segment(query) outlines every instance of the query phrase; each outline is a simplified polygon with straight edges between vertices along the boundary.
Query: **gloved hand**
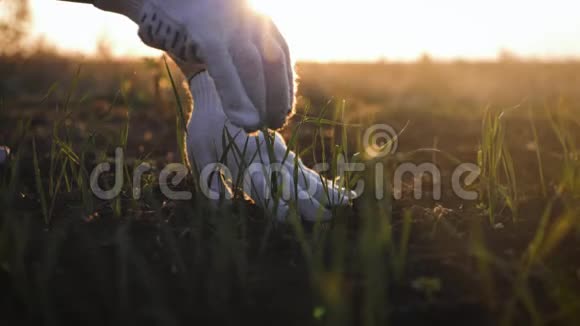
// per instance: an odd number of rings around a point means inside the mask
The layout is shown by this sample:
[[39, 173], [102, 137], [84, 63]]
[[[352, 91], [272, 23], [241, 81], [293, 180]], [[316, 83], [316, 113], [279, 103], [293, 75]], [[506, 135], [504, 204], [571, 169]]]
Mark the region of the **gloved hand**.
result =
[[226, 114], [231, 122], [247, 131], [253, 131], [264, 128], [277, 129], [282, 128], [293, 112], [294, 98], [294, 74], [288, 46], [284, 38], [270, 19], [256, 13], [249, 8], [245, 0], [93, 0], [95, 6], [103, 10], [119, 13], [128, 17], [139, 25], [139, 35], [145, 44], [167, 52], [173, 57], [178, 58], [185, 62], [204, 62], [214, 80]]
[[[261, 131], [251, 135], [228, 121], [224, 112], [213, 81], [207, 72], [201, 72], [190, 80], [190, 90], [194, 100], [195, 106], [189, 121], [186, 143], [189, 162], [201, 177], [200, 185], [207, 185], [206, 194], [215, 200], [220, 199], [219, 194], [230, 194], [229, 189], [239, 187], [259, 205], [282, 222], [286, 220], [292, 202], [296, 204], [300, 216], [309, 221], [329, 221], [332, 217], [331, 207], [347, 206], [355, 194], [326, 179], [304, 165], [302, 161], [287, 146], [281, 135], [276, 133], [273, 138]], [[272, 190], [278, 190], [271, 182], [271, 172], [277, 172], [277, 184], [283, 190], [278, 196], [272, 195]], [[215, 173], [219, 166], [221, 174]], [[236, 183], [241, 180], [243, 185]]]

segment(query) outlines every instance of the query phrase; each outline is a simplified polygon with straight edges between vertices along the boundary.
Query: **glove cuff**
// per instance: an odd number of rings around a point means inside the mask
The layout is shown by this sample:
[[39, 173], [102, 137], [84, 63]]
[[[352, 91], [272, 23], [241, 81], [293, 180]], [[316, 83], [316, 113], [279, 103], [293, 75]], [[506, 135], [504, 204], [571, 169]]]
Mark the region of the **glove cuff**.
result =
[[190, 90], [195, 104], [195, 110], [201, 110], [208, 109], [215, 110], [222, 107], [220, 99], [218, 95], [214, 81], [207, 71], [202, 71], [191, 78], [189, 82], [190, 86]]

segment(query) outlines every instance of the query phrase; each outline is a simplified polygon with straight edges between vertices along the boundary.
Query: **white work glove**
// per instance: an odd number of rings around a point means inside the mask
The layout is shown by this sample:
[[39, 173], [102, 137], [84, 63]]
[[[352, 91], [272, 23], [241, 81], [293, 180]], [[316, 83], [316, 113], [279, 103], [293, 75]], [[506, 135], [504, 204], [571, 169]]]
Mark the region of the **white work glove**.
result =
[[[208, 73], [199, 71], [190, 81], [190, 88], [195, 104], [188, 126], [186, 143], [189, 161], [202, 177], [201, 184], [208, 185], [210, 193], [215, 195], [224, 193], [224, 189], [233, 189], [237, 180], [243, 180], [243, 190], [261, 207], [273, 214], [280, 221], [286, 221], [291, 201], [295, 203], [302, 218], [309, 221], [326, 221], [332, 218], [331, 206], [349, 206], [349, 197], [354, 198], [355, 194], [335, 185], [304, 165], [295, 153], [287, 150], [287, 146], [280, 134], [276, 133], [270, 153], [266, 134], [262, 132], [250, 135], [240, 128], [229, 122], [224, 112], [213, 80]], [[265, 173], [269, 168], [281, 173], [277, 178], [288, 191], [278, 197], [270, 195], [271, 183], [271, 174]], [[218, 163], [224, 164], [228, 171], [222, 179], [215, 175], [206, 179]], [[218, 200], [218, 196], [210, 199]]]
[[253, 131], [264, 128], [277, 129], [282, 128], [293, 112], [295, 86], [293, 68], [287, 43], [273, 22], [268, 18], [257, 14], [247, 6], [246, 0], [93, 0], [96, 7], [108, 11], [123, 14], [139, 24], [139, 36], [146, 45], [168, 52], [173, 58], [179, 58], [185, 62], [202, 62], [207, 64], [208, 70], [215, 82], [227, 116], [231, 122], [247, 131]]

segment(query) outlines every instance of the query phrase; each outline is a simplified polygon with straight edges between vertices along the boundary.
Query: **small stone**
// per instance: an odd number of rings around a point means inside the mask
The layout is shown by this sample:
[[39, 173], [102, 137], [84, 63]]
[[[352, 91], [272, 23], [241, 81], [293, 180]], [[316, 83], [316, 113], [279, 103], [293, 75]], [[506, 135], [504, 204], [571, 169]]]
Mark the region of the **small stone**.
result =
[[505, 229], [505, 225], [502, 223], [498, 223], [494, 225], [494, 229], [497, 230], [501, 230]]
[[451, 213], [453, 213], [453, 210], [446, 208], [439, 204], [435, 206], [433, 210], [433, 215], [438, 219], [442, 219], [440, 218], [446, 217]]

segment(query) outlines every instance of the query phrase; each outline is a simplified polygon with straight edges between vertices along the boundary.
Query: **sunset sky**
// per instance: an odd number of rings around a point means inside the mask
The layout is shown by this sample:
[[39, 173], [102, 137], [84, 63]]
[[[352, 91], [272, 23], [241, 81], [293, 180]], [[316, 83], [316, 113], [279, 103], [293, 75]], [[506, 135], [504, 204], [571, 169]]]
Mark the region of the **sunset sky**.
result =
[[[580, 57], [580, 0], [487, 0], [483, 1], [447, 0], [402, 0], [398, 1], [380, 0], [251, 0], [255, 8], [272, 16], [288, 39], [295, 58], [299, 60], [334, 61], [352, 61], [385, 59], [390, 60], [413, 60], [425, 53], [439, 59], [486, 59], [495, 58], [500, 50], [505, 49], [524, 57], [547, 58], [563, 58]], [[158, 54], [140, 43], [136, 33], [137, 27], [127, 19], [117, 15], [104, 13], [91, 6], [65, 3], [54, 0], [31, 0], [34, 14], [34, 34], [43, 36], [47, 41], [57, 44], [60, 48], [90, 54], [95, 52], [96, 44], [99, 39], [109, 39], [115, 55], [153, 55]]]

